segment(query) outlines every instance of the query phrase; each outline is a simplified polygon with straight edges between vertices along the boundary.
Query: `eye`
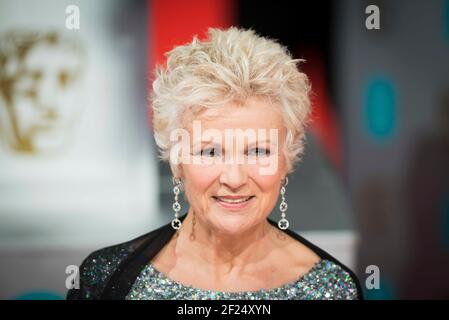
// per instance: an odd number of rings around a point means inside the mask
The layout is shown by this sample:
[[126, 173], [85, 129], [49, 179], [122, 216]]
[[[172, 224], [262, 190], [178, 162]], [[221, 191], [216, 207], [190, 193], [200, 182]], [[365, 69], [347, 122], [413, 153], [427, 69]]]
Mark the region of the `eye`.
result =
[[220, 155], [220, 153], [217, 148], [206, 148], [201, 150], [201, 156], [213, 157], [216, 156]]
[[270, 155], [270, 151], [268, 149], [264, 148], [260, 148], [256, 147], [257, 148], [252, 148], [248, 153], [248, 155], [264, 156], [268, 156]]

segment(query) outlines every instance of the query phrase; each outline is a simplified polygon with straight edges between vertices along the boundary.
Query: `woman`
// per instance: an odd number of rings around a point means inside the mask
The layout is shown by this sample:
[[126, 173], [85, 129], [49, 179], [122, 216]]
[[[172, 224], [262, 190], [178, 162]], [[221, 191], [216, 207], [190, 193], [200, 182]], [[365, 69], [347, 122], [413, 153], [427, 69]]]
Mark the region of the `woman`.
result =
[[[227, 30], [209, 29], [208, 38], [202, 42], [195, 38], [192, 43], [174, 48], [168, 55], [167, 66], [157, 68], [152, 97], [154, 137], [161, 153], [161, 160], [169, 161], [173, 175], [174, 218], [171, 222], [139, 238], [94, 252], [85, 259], [80, 269], [80, 289], [71, 289], [68, 294], [68, 299], [362, 299], [362, 292], [358, 280], [352, 271], [328, 254], [288, 228], [286, 193], [288, 177], [303, 151], [304, 130], [310, 111], [308, 77], [297, 69], [297, 60], [293, 60], [284, 47], [274, 41], [256, 35], [253, 31], [231, 28]], [[181, 205], [177, 202], [182, 191], [189, 204], [188, 212], [179, 217]], [[280, 220], [276, 223], [267, 217], [276, 206], [280, 194]]]

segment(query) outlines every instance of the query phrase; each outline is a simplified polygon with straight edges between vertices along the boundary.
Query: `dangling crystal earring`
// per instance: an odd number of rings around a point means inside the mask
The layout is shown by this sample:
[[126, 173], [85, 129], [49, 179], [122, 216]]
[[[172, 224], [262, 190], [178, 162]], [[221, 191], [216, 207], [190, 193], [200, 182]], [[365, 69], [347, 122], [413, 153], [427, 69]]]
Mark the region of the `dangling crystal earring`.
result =
[[171, 227], [172, 225], [173, 229], [177, 230], [181, 228], [182, 224], [181, 220], [179, 218], [179, 211], [181, 210], [181, 206], [179, 202], [178, 201], [178, 197], [181, 190], [180, 189], [182, 183], [180, 179], [173, 177], [172, 179], [174, 187], [173, 188], [174, 198], [174, 202], [172, 207], [174, 211], [174, 218], [171, 222]]
[[278, 222], [278, 227], [283, 230], [287, 229], [289, 226], [289, 222], [286, 218], [286, 213], [288, 206], [286, 202], [285, 201], [285, 197], [286, 187], [288, 183], [288, 177], [285, 177], [280, 190], [282, 200], [279, 207], [281, 212], [281, 218]]

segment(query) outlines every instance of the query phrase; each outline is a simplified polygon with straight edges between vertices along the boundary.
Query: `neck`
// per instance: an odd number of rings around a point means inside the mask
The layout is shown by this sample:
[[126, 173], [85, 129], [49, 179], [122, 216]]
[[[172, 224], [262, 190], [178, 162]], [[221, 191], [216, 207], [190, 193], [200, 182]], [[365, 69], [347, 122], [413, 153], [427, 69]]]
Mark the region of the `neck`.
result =
[[196, 262], [210, 267], [218, 273], [229, 272], [232, 270], [242, 270], [252, 264], [259, 262], [267, 256], [267, 252], [271, 249], [270, 244], [270, 239], [273, 229], [266, 219], [259, 224], [238, 234], [231, 234], [214, 230], [203, 220], [197, 215], [195, 216], [193, 210], [189, 208], [189, 212], [184, 220], [176, 242], [176, 253], [179, 258], [187, 257], [190, 260], [196, 260]]

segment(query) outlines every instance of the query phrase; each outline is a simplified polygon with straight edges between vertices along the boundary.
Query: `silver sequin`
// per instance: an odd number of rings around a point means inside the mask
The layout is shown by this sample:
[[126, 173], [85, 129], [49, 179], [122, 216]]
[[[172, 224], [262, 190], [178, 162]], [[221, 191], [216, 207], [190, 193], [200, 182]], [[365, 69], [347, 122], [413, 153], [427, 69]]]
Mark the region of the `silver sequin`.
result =
[[346, 300], [352, 300], [358, 298], [356, 285], [350, 275], [337, 264], [326, 259], [322, 259], [308, 272], [297, 280], [289, 283], [277, 288], [269, 289], [261, 289], [257, 291], [224, 292], [195, 288], [170, 279], [158, 270], [151, 263], [145, 266], [136, 280], [126, 298], [128, 300], [202, 300], [210, 300], [227, 299], [238, 300], [242, 299], [249, 300]]

